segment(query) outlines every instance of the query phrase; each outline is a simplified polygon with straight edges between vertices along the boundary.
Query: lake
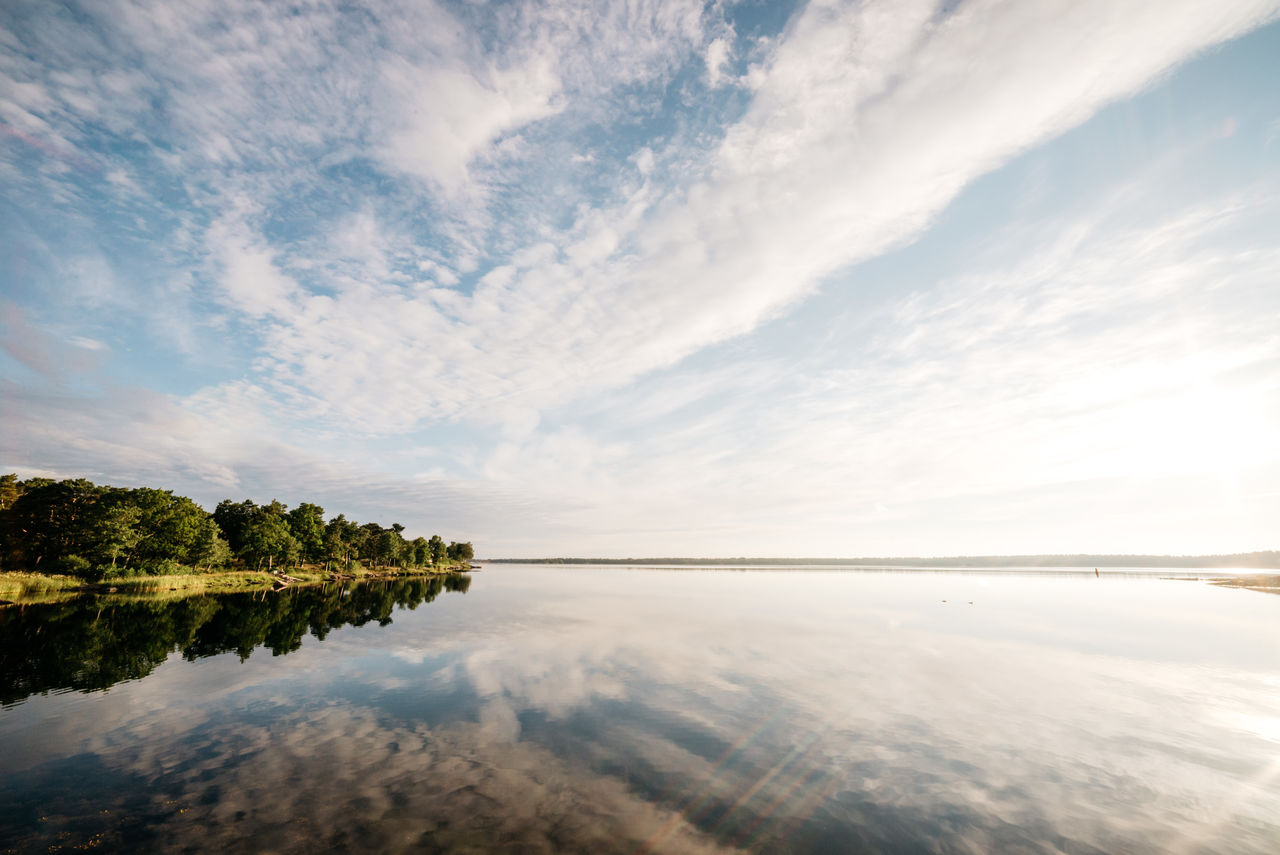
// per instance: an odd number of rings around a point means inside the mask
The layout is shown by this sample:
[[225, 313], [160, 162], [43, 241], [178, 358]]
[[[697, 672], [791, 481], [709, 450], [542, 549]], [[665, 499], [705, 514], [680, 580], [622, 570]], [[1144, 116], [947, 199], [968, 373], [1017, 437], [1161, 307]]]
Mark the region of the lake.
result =
[[472, 576], [145, 603], [94, 601], [0, 609], [0, 851], [50, 851], [51, 847], [212, 852], [420, 851], [512, 852], [1273, 853], [1280, 850], [1280, 596], [1159, 577], [1170, 573], [1079, 572], [653, 569], [491, 565]]

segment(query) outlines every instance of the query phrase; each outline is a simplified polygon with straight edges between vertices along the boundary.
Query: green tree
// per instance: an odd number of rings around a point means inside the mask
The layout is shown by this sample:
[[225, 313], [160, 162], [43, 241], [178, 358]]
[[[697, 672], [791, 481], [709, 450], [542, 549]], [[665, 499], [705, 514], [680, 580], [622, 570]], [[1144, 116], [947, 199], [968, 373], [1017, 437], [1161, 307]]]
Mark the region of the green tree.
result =
[[0, 476], [0, 555], [6, 567], [51, 572], [61, 571], [96, 578], [106, 572], [174, 573], [184, 567], [221, 566], [234, 555], [250, 565], [272, 567], [300, 560], [342, 562], [348, 566], [357, 557], [382, 566], [414, 566], [472, 559], [472, 544], [452, 542], [447, 547], [439, 535], [406, 542], [399, 522], [385, 528], [376, 523], [357, 524], [340, 514], [325, 525], [321, 506], [305, 502], [292, 510], [277, 500], [258, 506], [252, 500], [220, 502], [211, 515], [190, 499], [162, 489], [100, 487], [86, 480], [17, 479], [13, 474]]
[[264, 514], [249, 524], [244, 533], [244, 544], [239, 555], [245, 562], [259, 569], [265, 562], [269, 570], [277, 563], [286, 564], [298, 553], [299, 547], [281, 515]]
[[247, 499], [238, 503], [226, 499], [218, 504], [213, 513], [213, 517], [233, 552], [238, 554], [243, 550], [245, 543], [245, 534], [249, 526], [260, 514], [260, 510], [254, 502]]
[[0, 571], [11, 566], [16, 567], [21, 566], [21, 558], [13, 553], [21, 540], [10, 531], [8, 510], [12, 507], [23, 490], [22, 484], [18, 479], [16, 474], [7, 474], [0, 477]]
[[99, 515], [94, 526], [92, 555], [101, 563], [109, 563], [112, 570], [116, 570], [119, 558], [132, 554], [146, 533], [141, 527], [142, 511], [126, 502], [113, 502]]
[[138, 525], [146, 533], [131, 553], [131, 559], [147, 570], [153, 570], [164, 564], [191, 562], [193, 554], [198, 556], [201, 542], [207, 539], [206, 523], [210, 515], [187, 497], [175, 496], [172, 491], [147, 488], [140, 488], [129, 492], [127, 501], [142, 513]]
[[324, 509], [317, 505], [303, 502], [287, 513], [289, 530], [300, 545], [303, 558], [308, 561], [317, 562], [325, 558], [325, 532]]
[[376, 557], [379, 562], [385, 565], [397, 565], [404, 551], [405, 543], [399, 532], [392, 529], [382, 530], [376, 541]]
[[378, 557], [379, 543], [383, 530], [378, 523], [367, 523], [360, 526], [356, 539], [356, 544], [360, 558], [365, 559], [376, 564]]
[[221, 535], [221, 530], [210, 515], [205, 520], [186, 558], [186, 562], [197, 569], [201, 566], [218, 567], [228, 565], [233, 554], [228, 543]]
[[410, 542], [410, 549], [407, 554], [412, 557], [408, 559], [413, 567], [423, 567], [430, 563], [430, 549], [426, 538], [419, 536]]
[[325, 532], [325, 551], [327, 560], [339, 563], [344, 566], [348, 566], [357, 553], [355, 543], [359, 535], [360, 529], [359, 525], [352, 521], [348, 521], [343, 514], [339, 514], [328, 522]]
[[107, 489], [81, 479], [56, 482], [46, 479], [33, 479], [22, 483], [20, 494], [5, 512], [6, 544], [9, 548], [11, 566], [34, 570], [44, 570], [56, 565], [62, 557], [78, 553], [90, 539], [96, 505]]
[[19, 480], [16, 473], [11, 473], [0, 476], [0, 512], [9, 509], [21, 494], [22, 490]]
[[447, 552], [447, 548], [445, 543], [439, 535], [433, 535], [428, 542], [431, 564], [439, 564], [445, 559]]

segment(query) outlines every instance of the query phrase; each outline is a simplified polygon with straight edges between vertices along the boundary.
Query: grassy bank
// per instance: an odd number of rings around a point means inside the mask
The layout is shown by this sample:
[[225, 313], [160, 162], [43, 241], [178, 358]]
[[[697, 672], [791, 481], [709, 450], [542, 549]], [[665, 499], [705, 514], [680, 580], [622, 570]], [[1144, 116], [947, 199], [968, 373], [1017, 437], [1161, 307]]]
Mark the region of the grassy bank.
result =
[[1280, 594], [1280, 575], [1270, 574], [1251, 575], [1239, 576], [1228, 579], [1215, 580], [1212, 584], [1225, 587], [1235, 587], [1264, 592]]
[[67, 599], [76, 595], [83, 590], [85, 584], [82, 580], [69, 576], [19, 572], [2, 572], [0, 576], [0, 601], [19, 602], [55, 602]]
[[150, 576], [107, 577], [95, 583], [70, 576], [22, 572], [0, 572], [0, 603], [30, 604], [61, 601], [86, 593], [152, 596], [163, 598], [209, 593], [225, 593], [243, 591], [267, 591], [281, 588], [319, 584], [336, 581], [360, 581], [423, 576], [461, 572], [470, 568], [467, 562], [416, 568], [381, 567], [377, 568], [355, 567], [338, 571], [329, 570], [320, 565], [309, 565], [274, 574], [265, 571], [225, 569]]

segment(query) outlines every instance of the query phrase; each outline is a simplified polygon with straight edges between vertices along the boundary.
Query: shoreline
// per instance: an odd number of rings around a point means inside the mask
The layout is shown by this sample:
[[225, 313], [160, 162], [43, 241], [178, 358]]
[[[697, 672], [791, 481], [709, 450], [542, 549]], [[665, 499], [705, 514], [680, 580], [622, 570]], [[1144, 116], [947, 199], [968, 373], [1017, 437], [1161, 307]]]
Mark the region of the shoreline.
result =
[[1256, 591], [1265, 593], [1280, 594], [1280, 574], [1257, 573], [1257, 574], [1238, 575], [1227, 578], [1211, 580], [1210, 584], [1220, 587], [1236, 588]]
[[114, 596], [164, 599], [170, 597], [206, 594], [270, 592], [344, 582], [365, 582], [468, 573], [471, 568], [468, 562], [434, 567], [404, 569], [395, 567], [340, 572], [308, 567], [288, 573], [253, 570], [235, 570], [215, 572], [107, 578], [94, 583], [68, 575], [15, 571], [0, 571], [0, 607], [58, 602], [81, 596]]

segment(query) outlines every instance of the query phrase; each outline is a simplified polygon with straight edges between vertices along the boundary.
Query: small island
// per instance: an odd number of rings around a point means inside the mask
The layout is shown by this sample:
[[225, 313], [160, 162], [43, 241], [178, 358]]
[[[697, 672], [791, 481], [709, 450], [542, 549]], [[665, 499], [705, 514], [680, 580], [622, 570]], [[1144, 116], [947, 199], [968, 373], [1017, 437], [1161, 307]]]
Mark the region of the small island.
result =
[[238, 590], [265, 590], [336, 581], [455, 573], [468, 570], [475, 551], [470, 542], [446, 542], [438, 535], [407, 540], [401, 524], [359, 523], [340, 513], [326, 520], [323, 507], [305, 501], [290, 509], [284, 503], [222, 500], [211, 514], [191, 499], [164, 489], [112, 487], [81, 479], [18, 478], [17, 474], [0, 475], [0, 602], [45, 600], [87, 591], [142, 594]]

